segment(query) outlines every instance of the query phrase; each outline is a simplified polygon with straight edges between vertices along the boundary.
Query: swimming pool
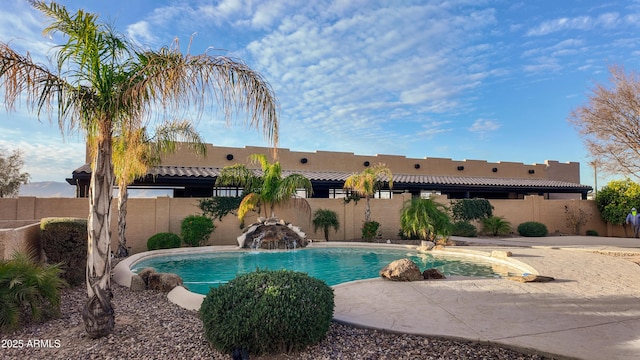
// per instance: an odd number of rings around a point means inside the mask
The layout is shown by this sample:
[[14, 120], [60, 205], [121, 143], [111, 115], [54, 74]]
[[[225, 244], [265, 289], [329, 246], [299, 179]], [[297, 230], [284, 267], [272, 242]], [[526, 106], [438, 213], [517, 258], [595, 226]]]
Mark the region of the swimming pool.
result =
[[408, 258], [415, 262], [421, 269], [436, 268], [448, 276], [501, 277], [520, 270], [494, 266], [492, 262], [460, 256], [435, 256], [407, 249], [356, 248], [343, 247], [325, 247], [283, 251], [226, 251], [190, 254], [170, 255], [148, 258], [134, 264], [130, 269], [136, 273], [147, 267], [151, 267], [160, 272], [168, 272], [177, 274], [182, 277], [184, 284], [190, 291], [206, 295], [211, 286], [216, 287], [229, 281], [239, 275], [261, 269], [275, 270], [286, 269], [302, 272], [325, 281], [330, 286], [351, 281], [379, 277], [379, 271], [391, 262], [403, 258]]

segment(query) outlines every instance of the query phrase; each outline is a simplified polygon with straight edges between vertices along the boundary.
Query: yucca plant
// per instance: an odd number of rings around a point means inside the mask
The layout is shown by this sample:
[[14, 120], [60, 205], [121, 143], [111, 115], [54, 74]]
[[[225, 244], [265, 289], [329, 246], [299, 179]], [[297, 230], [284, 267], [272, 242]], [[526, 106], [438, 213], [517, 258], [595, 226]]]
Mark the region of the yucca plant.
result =
[[48, 317], [59, 316], [60, 300], [60, 290], [67, 284], [59, 275], [61, 271], [61, 264], [49, 265], [42, 265], [34, 262], [29, 254], [21, 253], [16, 253], [11, 260], [0, 260], [0, 330], [16, 328], [20, 323], [24, 308], [28, 310], [28, 315], [36, 322]]
[[483, 228], [484, 232], [492, 235], [497, 236], [507, 234], [511, 231], [511, 224], [506, 220], [502, 217], [498, 216], [491, 216], [482, 220]]

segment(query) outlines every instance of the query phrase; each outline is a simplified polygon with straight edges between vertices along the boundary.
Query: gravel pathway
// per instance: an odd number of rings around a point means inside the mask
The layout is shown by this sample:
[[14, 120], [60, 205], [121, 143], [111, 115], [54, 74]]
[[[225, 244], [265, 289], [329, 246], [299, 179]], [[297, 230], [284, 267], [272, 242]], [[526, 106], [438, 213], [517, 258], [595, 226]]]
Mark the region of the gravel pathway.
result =
[[[116, 313], [116, 327], [109, 336], [94, 340], [89, 339], [86, 335], [80, 315], [86, 296], [84, 287], [64, 290], [62, 296], [61, 317], [41, 324], [30, 324], [17, 331], [0, 334], [1, 341], [0, 358], [5, 359], [201, 359], [232, 359], [231, 355], [221, 353], [211, 348], [204, 338], [202, 324], [195, 312], [183, 309], [168, 301], [165, 293], [153, 291], [133, 292], [121, 286], [113, 284], [114, 297], [113, 302]], [[267, 356], [251, 356], [252, 360], [315, 359], [508, 359], [552, 359], [544, 356], [521, 353], [505, 348], [484, 344], [401, 334], [393, 334], [332, 323], [326, 340], [302, 353]], [[6, 348], [12, 343], [20, 348]]]

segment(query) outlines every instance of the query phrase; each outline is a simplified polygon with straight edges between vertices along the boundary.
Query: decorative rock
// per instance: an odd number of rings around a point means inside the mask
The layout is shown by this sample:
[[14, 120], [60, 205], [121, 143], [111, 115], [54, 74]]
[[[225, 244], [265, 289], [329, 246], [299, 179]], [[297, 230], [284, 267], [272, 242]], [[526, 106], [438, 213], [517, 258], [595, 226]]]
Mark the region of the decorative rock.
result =
[[285, 249], [302, 248], [307, 246], [308, 240], [305, 233], [298, 227], [277, 218], [258, 218], [259, 222], [251, 225], [243, 231], [241, 235], [237, 237], [238, 244], [241, 248], [264, 249]]
[[137, 274], [133, 274], [131, 278], [130, 290], [133, 291], [143, 291], [147, 288], [145, 282], [141, 276]]
[[170, 273], [158, 273], [154, 272], [154, 273], [149, 274], [148, 283], [148, 289], [153, 290], [159, 290], [164, 292], [168, 292], [177, 286], [182, 286], [183, 282], [180, 276]]
[[432, 268], [430, 269], [426, 269], [422, 274], [423, 278], [426, 279], [446, 279], [445, 275], [441, 273], [438, 269]]
[[148, 286], [148, 279], [150, 274], [155, 273], [156, 273], [156, 270], [153, 268], [148, 267], [150, 268], [145, 268], [138, 273], [138, 274], [141, 278], [146, 286]]
[[441, 250], [445, 249], [445, 246], [443, 245], [436, 245], [432, 248], [436, 250]]
[[380, 276], [384, 278], [388, 279], [392, 281], [416, 281], [424, 279], [418, 266], [412, 261], [406, 258], [403, 259], [397, 260], [384, 267], [380, 272]]
[[491, 253], [491, 257], [498, 258], [505, 258], [513, 256], [511, 251], [493, 250]]
[[421, 241], [421, 245], [416, 249], [419, 251], [429, 251], [435, 247], [435, 243], [434, 243], [430, 241]]
[[549, 282], [555, 280], [553, 277], [539, 275], [527, 274], [529, 275], [518, 276], [506, 277], [506, 279], [518, 282], [524, 282], [522, 283], [531, 282]]

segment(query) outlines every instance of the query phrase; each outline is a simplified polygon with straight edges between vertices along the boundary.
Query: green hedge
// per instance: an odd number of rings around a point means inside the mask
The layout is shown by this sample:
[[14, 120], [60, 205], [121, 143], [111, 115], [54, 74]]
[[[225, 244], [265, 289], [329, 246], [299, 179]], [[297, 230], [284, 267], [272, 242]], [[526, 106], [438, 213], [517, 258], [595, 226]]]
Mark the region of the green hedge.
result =
[[181, 247], [181, 240], [179, 236], [173, 233], [167, 232], [162, 232], [154, 235], [150, 237], [147, 241], [147, 249], [150, 250], [177, 248]]
[[208, 241], [209, 237], [215, 229], [215, 225], [213, 224], [213, 220], [205, 216], [199, 215], [189, 215], [183, 219], [181, 226], [181, 236], [183, 241], [186, 245], [194, 247], [203, 245]]
[[63, 263], [62, 267], [63, 273], [60, 275], [72, 286], [78, 286], [85, 282], [87, 251], [87, 241], [88, 237], [87, 226], [87, 220], [80, 218], [59, 218], [51, 217], [41, 219], [40, 225], [41, 233], [41, 244], [49, 263]]
[[326, 336], [333, 315], [334, 305], [333, 289], [320, 280], [309, 276], [303, 273], [286, 270], [273, 271], [257, 270], [257, 271], [239, 276], [223, 286], [212, 288], [204, 300], [199, 313], [204, 325], [206, 339], [217, 349], [224, 352], [231, 352], [237, 349], [244, 349], [254, 354], [272, 354], [304, 350], [306, 346], [319, 343]]
[[517, 229], [518, 233], [522, 236], [529, 237], [543, 237], [547, 236], [548, 232], [546, 225], [538, 222], [530, 221], [532, 222], [525, 222], [520, 224]]

